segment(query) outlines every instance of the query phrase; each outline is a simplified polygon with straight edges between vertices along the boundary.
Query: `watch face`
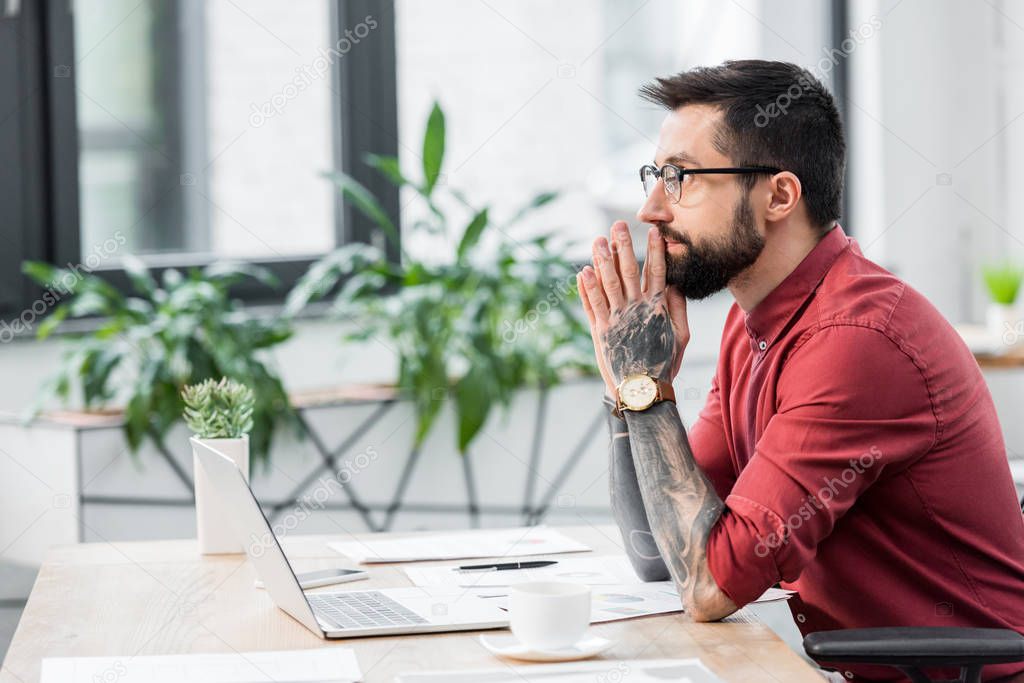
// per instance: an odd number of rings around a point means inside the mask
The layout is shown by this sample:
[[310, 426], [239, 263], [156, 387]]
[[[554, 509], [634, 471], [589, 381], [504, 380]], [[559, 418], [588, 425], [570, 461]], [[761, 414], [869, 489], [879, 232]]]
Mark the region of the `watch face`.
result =
[[657, 399], [657, 384], [651, 377], [644, 375], [633, 375], [625, 378], [620, 389], [620, 399], [627, 408], [634, 410], [642, 410], [650, 406]]

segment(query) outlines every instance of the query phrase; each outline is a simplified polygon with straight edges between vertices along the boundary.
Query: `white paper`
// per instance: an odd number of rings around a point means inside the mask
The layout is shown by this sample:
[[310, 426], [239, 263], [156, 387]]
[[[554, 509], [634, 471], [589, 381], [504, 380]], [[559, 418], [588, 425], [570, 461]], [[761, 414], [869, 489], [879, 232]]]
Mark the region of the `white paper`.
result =
[[[483, 572], [459, 572], [456, 565], [447, 566], [407, 567], [402, 569], [414, 585], [423, 587], [452, 586], [467, 588], [495, 588], [506, 587], [530, 581], [548, 580], [567, 581], [592, 586], [623, 585], [652, 586], [672, 591], [675, 596], [673, 581], [644, 583], [635, 573], [626, 555], [565, 558], [558, 559], [557, 564], [540, 568]], [[754, 602], [765, 602], [787, 599], [795, 592], [787, 589], [770, 588]]]
[[336, 647], [323, 647], [305, 650], [141, 656], [43, 658], [40, 683], [93, 683], [97, 681], [116, 681], [122, 683], [247, 683], [285, 681], [293, 682], [349, 683], [361, 680], [361, 671], [352, 649]]
[[396, 679], [397, 683], [515, 683], [593, 683], [597, 681], [627, 681], [631, 683], [663, 683], [670, 681], [681, 683], [721, 683], [721, 679], [714, 674], [697, 658], [674, 660], [607, 660], [546, 665], [518, 666], [507, 665], [500, 668], [482, 669], [467, 671], [412, 672], [400, 674]]
[[[599, 623], [683, 611], [682, 604], [672, 581], [642, 583], [638, 582], [622, 584], [593, 586], [591, 595], [592, 601], [591, 623]], [[469, 594], [494, 601], [499, 608], [508, 610], [508, 587], [498, 586], [490, 589], [483, 587], [468, 589]], [[771, 588], [754, 602], [766, 602], [788, 598], [794, 592]]]
[[410, 566], [402, 569], [415, 586], [501, 587], [532, 581], [568, 581], [590, 585], [609, 585], [639, 582], [625, 555], [615, 556], [559, 558], [557, 564], [539, 568], [482, 572], [458, 572], [457, 565], [447, 566]]
[[372, 563], [473, 558], [510, 558], [546, 554], [589, 551], [589, 547], [570, 538], [553, 529], [542, 526], [495, 530], [476, 530], [454, 533], [396, 539], [391, 539], [330, 542], [328, 547], [360, 564]]

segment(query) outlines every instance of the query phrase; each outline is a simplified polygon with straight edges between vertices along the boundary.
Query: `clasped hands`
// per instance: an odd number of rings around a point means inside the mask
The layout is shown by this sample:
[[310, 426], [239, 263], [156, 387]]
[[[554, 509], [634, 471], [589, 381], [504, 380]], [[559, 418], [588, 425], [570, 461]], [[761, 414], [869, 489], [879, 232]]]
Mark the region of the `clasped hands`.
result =
[[678, 372], [689, 336], [685, 297], [673, 287], [666, 287], [666, 244], [656, 227], [649, 228], [647, 253], [642, 272], [634, 252], [628, 226], [624, 221], [618, 221], [612, 226], [610, 238], [598, 237], [592, 242], [593, 265], [587, 265], [577, 275], [577, 284], [583, 307], [588, 319], [596, 357], [609, 397], [616, 397], [618, 385], [627, 374], [640, 373], [671, 381]]

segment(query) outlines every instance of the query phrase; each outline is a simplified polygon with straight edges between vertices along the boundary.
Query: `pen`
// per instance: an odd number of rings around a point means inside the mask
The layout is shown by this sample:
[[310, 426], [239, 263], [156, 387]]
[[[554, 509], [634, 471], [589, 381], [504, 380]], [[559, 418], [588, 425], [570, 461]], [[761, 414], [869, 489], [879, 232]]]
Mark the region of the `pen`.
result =
[[556, 564], [558, 561], [527, 561], [523, 562], [495, 563], [490, 564], [470, 565], [465, 565], [454, 568], [457, 571], [463, 572], [484, 571], [494, 571], [524, 569], [545, 567]]

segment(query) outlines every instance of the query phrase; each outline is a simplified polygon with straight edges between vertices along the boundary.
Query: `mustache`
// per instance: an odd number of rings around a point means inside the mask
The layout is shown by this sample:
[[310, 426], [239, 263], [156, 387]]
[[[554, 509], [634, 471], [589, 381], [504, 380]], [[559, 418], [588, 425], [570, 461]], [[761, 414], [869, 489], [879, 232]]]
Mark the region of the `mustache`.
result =
[[687, 236], [672, 229], [662, 223], [658, 223], [656, 226], [661, 237], [667, 241], [671, 241], [690, 246], [692, 246], [690, 241]]

